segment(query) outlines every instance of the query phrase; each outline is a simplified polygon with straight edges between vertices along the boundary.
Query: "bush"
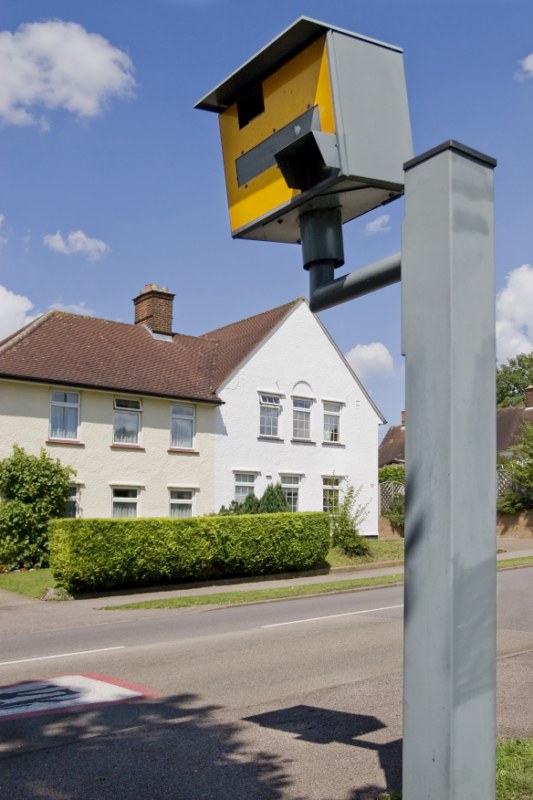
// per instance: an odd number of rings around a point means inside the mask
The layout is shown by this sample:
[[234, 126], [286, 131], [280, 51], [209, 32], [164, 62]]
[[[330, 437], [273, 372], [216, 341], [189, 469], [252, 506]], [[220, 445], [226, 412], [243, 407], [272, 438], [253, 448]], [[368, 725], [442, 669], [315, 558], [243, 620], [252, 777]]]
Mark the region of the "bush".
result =
[[503, 514], [517, 514], [531, 507], [528, 503], [528, 497], [521, 492], [513, 490], [508, 490], [499, 497], [497, 499], [497, 512]]
[[282, 487], [280, 483], [268, 485], [259, 502], [258, 511], [260, 513], [281, 513], [291, 511]]
[[380, 468], [378, 472], [378, 479], [379, 483], [394, 482], [405, 484], [405, 466], [401, 464], [395, 464], [393, 465], [387, 465]]
[[30, 567], [39, 561], [43, 567], [48, 564], [48, 521], [52, 518], [61, 516], [65, 511], [71, 475], [75, 474], [71, 468], [62, 466], [58, 459], [54, 460], [42, 448], [39, 456], [28, 455], [21, 446], [14, 445], [12, 455], [0, 462], [0, 493], [4, 502], [0, 506], [0, 560], [12, 567], [25, 566]]
[[238, 576], [269, 574], [309, 569], [323, 562], [329, 547], [329, 528], [327, 514], [310, 512], [299, 514], [292, 513], [226, 516], [211, 516], [183, 519], [64, 519], [50, 522], [51, 567], [56, 581], [69, 591], [78, 592], [101, 591], [134, 586]]
[[358, 528], [368, 514], [367, 506], [356, 505], [362, 488], [355, 490], [353, 486], [348, 485], [344, 492], [337, 508], [332, 515], [332, 545], [339, 548], [342, 552], [349, 556], [367, 555], [368, 551], [368, 543], [359, 533]]
[[405, 499], [404, 495], [397, 495], [393, 500], [387, 511], [382, 512], [382, 516], [390, 520], [392, 526], [397, 528], [402, 538], [404, 534], [405, 518]]

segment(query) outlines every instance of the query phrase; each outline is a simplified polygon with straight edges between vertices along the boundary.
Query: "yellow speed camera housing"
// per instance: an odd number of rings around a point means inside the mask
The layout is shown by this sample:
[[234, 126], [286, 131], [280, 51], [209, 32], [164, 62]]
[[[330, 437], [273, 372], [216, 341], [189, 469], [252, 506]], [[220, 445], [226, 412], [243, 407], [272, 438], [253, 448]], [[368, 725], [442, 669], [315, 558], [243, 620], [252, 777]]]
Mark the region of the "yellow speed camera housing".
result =
[[200, 101], [197, 108], [218, 112], [231, 228], [233, 237], [300, 243], [300, 215], [311, 209], [340, 204], [342, 223], [403, 194], [403, 163], [413, 156], [401, 49], [302, 17]]

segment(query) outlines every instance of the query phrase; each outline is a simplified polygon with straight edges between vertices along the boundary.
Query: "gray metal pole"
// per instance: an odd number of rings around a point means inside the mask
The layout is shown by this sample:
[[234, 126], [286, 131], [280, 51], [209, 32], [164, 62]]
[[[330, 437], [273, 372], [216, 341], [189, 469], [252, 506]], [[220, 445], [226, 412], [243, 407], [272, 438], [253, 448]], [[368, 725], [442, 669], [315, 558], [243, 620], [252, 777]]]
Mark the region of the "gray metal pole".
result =
[[452, 141], [406, 164], [406, 211], [403, 234], [402, 265], [403, 346], [406, 357], [406, 518], [403, 797], [407, 800], [494, 800], [495, 790], [496, 537], [495, 532], [495, 341], [493, 243], [493, 168], [497, 162]]

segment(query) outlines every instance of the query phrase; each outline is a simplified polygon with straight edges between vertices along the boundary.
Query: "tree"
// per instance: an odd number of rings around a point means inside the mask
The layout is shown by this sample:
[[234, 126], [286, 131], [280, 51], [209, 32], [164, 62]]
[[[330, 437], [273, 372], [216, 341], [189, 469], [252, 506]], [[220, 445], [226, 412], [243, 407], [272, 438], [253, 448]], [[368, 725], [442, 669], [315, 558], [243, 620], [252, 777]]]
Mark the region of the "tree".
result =
[[533, 353], [528, 354], [520, 354], [515, 357], [510, 359], [507, 363], [498, 367], [496, 373], [496, 400], [498, 408], [523, 405], [525, 388], [533, 384]]
[[282, 487], [280, 483], [268, 485], [259, 502], [259, 513], [266, 513], [289, 512], [291, 511]]
[[38, 456], [28, 455], [19, 445], [14, 445], [12, 455], [0, 462], [0, 494], [2, 498], [0, 505], [0, 561], [12, 567], [23, 566], [32, 566], [37, 563], [44, 565], [48, 563], [48, 522], [51, 518], [64, 516], [71, 477], [75, 473], [72, 468], [63, 466], [58, 459], [52, 459], [43, 448]]
[[405, 483], [405, 466], [402, 464], [392, 464], [390, 465], [386, 465], [378, 469], [378, 479], [379, 483], [392, 482]]

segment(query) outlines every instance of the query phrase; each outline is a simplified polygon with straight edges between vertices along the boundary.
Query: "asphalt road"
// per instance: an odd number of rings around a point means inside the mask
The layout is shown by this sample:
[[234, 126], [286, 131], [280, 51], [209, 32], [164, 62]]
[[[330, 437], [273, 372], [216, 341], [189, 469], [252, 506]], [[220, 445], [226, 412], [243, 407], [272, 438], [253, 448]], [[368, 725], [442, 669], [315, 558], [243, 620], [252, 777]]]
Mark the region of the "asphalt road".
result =
[[[83, 601], [85, 606], [74, 604], [28, 604], [19, 611], [19, 620], [27, 619], [27, 627], [14, 625], [16, 608], [1, 632], [0, 685], [62, 675], [84, 674], [147, 687], [146, 696], [128, 703], [22, 718], [0, 718], [0, 795], [15, 800], [85, 800], [115, 798], [193, 800], [197, 798], [222, 799], [353, 800], [374, 796], [379, 789], [400, 787], [401, 741], [402, 586], [385, 589], [214, 610], [129, 612], [96, 610], [106, 601]], [[533, 568], [498, 573], [500, 707], [499, 725], [502, 732], [513, 735], [533, 734], [533, 715], [530, 709], [533, 680]]]

